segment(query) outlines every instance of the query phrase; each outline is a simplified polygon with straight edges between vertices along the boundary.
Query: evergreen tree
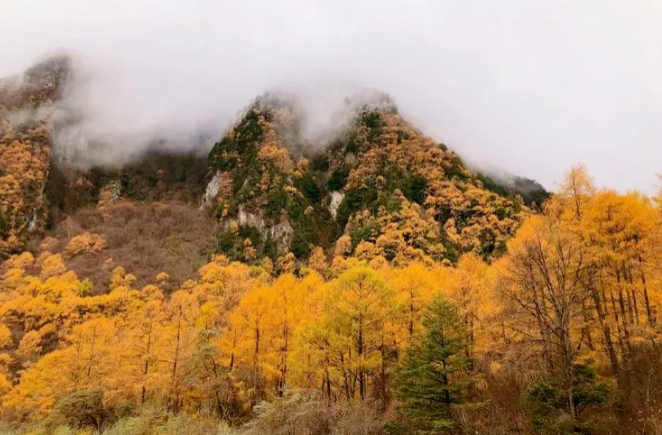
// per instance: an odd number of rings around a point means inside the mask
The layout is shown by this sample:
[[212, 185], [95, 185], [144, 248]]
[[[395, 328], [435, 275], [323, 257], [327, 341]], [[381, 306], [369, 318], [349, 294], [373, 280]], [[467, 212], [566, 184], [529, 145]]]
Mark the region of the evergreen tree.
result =
[[425, 329], [415, 337], [398, 372], [395, 395], [404, 402], [404, 409], [415, 431], [419, 433], [436, 433], [453, 428], [453, 407], [469, 405], [473, 398], [472, 385], [476, 379], [470, 372], [471, 363], [467, 350], [468, 335], [455, 307], [443, 297], [437, 297], [430, 306], [423, 323]]

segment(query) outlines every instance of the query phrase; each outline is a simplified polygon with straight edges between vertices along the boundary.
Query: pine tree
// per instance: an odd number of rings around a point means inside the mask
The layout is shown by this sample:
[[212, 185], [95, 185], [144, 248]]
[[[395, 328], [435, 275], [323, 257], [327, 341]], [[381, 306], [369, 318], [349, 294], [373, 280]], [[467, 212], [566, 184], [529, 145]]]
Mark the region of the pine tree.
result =
[[436, 433], [453, 427], [453, 408], [465, 406], [474, 402], [473, 386], [475, 379], [469, 369], [471, 365], [466, 352], [467, 333], [455, 307], [443, 297], [437, 297], [430, 306], [423, 322], [425, 332], [416, 335], [398, 371], [395, 394], [404, 404], [404, 409], [416, 433]]

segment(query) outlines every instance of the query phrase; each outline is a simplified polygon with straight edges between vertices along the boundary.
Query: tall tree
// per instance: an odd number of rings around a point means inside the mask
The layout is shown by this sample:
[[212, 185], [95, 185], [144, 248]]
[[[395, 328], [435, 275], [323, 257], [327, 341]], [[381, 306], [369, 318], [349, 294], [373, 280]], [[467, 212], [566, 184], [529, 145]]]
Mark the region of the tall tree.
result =
[[443, 297], [437, 297], [430, 306], [423, 321], [425, 331], [416, 335], [397, 374], [395, 395], [404, 402], [404, 408], [419, 433], [436, 433], [453, 427], [453, 407], [467, 405], [475, 400], [472, 394], [472, 385], [477, 378], [469, 371], [470, 361], [465, 350], [469, 336], [455, 307]]

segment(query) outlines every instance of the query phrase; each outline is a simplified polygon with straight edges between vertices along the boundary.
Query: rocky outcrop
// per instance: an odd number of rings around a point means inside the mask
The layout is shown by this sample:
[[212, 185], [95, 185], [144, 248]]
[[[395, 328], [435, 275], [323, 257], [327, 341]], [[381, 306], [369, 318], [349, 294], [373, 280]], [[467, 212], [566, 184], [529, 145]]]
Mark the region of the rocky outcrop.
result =
[[213, 206], [215, 200], [220, 190], [222, 174], [221, 171], [217, 171], [214, 176], [207, 185], [205, 192], [202, 198], [202, 202], [199, 210], [210, 210]]
[[240, 205], [237, 217], [237, 221], [240, 226], [254, 228], [258, 230], [263, 241], [272, 240], [276, 243], [278, 250], [278, 254], [281, 255], [288, 252], [294, 235], [294, 230], [291, 224], [285, 219], [276, 224], [268, 224], [264, 217], [258, 214], [248, 212]]
[[331, 215], [335, 220], [337, 215], [338, 209], [343, 200], [345, 196], [342, 192], [337, 191], [333, 191], [329, 193], [330, 199], [328, 208]]

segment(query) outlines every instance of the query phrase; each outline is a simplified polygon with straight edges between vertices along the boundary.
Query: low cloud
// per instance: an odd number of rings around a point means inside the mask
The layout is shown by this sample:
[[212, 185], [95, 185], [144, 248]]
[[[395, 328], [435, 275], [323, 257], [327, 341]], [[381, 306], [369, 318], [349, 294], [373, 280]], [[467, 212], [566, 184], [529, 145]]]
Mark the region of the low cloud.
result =
[[600, 184], [623, 189], [639, 188], [651, 192], [662, 156], [662, 59], [656, 54], [662, 42], [662, 10], [657, 1], [606, 0], [602, 2], [454, 0], [416, 0], [404, 2], [288, 0], [278, 1], [130, 1], [62, 0], [58, 2], [7, 0], [0, 16], [0, 76], [21, 72], [45, 52], [65, 47], [78, 59], [76, 84], [66, 90], [66, 111], [77, 114], [75, 128], [61, 130], [57, 141], [90, 161], [124, 159], [154, 144], [181, 149], [210, 146], [253, 98], [267, 90], [284, 89], [297, 92], [310, 110], [310, 134], [321, 131], [345, 96], [360, 88], [376, 88], [393, 95], [402, 113], [425, 132], [454, 149], [468, 161], [537, 179], [550, 188], [573, 163], [585, 162]]

